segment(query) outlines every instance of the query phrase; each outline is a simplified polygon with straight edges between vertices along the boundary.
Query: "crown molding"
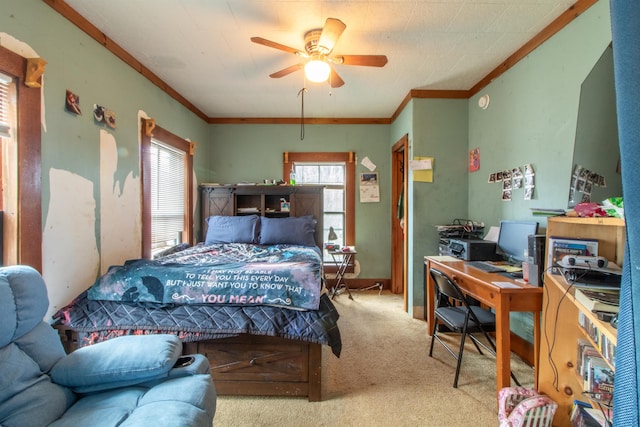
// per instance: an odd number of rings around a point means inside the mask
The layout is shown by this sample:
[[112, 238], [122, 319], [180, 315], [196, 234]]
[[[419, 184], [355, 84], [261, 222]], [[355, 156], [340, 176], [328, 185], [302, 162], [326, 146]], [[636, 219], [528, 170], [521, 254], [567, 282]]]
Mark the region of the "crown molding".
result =
[[[302, 123], [301, 117], [274, 117], [270, 118], [264, 117], [245, 117], [239, 118], [227, 117], [213, 117], [208, 119], [208, 124], [277, 124], [281, 125], [286, 124], [294, 124], [298, 125]], [[364, 124], [382, 124], [384, 125], [392, 123], [390, 118], [320, 118], [304, 117], [304, 125], [342, 125], [347, 124], [351, 125]]]
[[[468, 99], [487, 86], [575, 19], [599, 0], [578, 0], [551, 23], [503, 62], [468, 90], [447, 90], [411, 89], [391, 117], [387, 118], [305, 118], [303, 123], [324, 125], [331, 124], [392, 124], [412, 99], [436, 98], [441, 99]], [[206, 122], [210, 124], [301, 124], [301, 118], [293, 118], [243, 117], [239, 118], [209, 117], [161, 79], [67, 4], [64, 0], [42, 0], [47, 4], [127, 64], [133, 68], [166, 93]]]

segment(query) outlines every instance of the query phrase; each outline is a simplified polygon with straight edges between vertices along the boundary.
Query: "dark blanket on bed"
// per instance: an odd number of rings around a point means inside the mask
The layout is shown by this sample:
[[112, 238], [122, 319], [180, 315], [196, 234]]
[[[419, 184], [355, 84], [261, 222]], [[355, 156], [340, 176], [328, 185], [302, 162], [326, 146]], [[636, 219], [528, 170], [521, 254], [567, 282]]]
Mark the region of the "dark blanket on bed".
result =
[[301, 311], [284, 309], [271, 306], [176, 305], [130, 304], [112, 301], [88, 300], [86, 290], [70, 304], [57, 312], [53, 318], [93, 342], [79, 342], [79, 347], [114, 336], [127, 333], [173, 333], [179, 336], [185, 341], [196, 341], [231, 336], [243, 333], [257, 335], [268, 335], [321, 344], [330, 346], [334, 354], [339, 357], [342, 345], [337, 322], [339, 314], [327, 294], [321, 296], [318, 310]]
[[94, 300], [183, 304], [274, 305], [285, 307], [314, 310], [318, 308], [321, 289], [322, 259], [316, 247], [285, 245], [267, 246], [237, 243], [225, 244], [200, 245], [154, 260], [140, 259], [127, 261], [123, 266], [113, 266], [89, 288], [88, 298]]

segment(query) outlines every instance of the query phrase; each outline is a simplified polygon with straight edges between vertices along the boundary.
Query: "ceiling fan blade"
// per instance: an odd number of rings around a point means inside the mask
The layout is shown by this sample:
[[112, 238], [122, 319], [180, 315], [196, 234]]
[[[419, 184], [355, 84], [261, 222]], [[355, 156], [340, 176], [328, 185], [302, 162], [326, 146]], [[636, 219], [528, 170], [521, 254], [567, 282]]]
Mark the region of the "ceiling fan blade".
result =
[[378, 67], [382, 67], [387, 64], [387, 57], [384, 55], [342, 55], [334, 58], [335, 63], [340, 63], [344, 65], [367, 66]]
[[271, 78], [278, 78], [283, 77], [287, 75], [303, 68], [304, 64], [299, 63], [301, 64], [296, 64], [283, 69], [278, 71], [271, 74], [270, 75]]
[[287, 52], [300, 55], [306, 56], [306, 54], [302, 52], [297, 49], [275, 42], [259, 37], [252, 37], [251, 40], [252, 42]]
[[345, 82], [342, 79], [337, 73], [334, 69], [335, 68], [331, 67], [331, 71], [329, 81], [330, 79], [330, 84], [332, 88], [335, 88], [343, 86]]
[[318, 42], [318, 50], [325, 55], [330, 53], [333, 49], [337, 41], [345, 30], [346, 26], [343, 22], [338, 19], [334, 18], [327, 18]]

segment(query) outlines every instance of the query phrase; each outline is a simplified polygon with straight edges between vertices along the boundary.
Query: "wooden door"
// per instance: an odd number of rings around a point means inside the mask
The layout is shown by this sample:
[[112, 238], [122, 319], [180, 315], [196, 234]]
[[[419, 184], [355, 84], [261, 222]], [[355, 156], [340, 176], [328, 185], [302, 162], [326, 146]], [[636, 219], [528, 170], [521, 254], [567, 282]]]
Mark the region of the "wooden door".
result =
[[408, 153], [408, 135], [404, 135], [399, 141], [395, 143], [392, 149], [392, 242], [391, 289], [393, 293], [404, 293], [404, 310], [408, 311], [408, 298], [407, 279], [408, 265], [407, 261], [408, 257], [408, 249], [406, 236], [408, 235], [409, 225], [407, 222], [407, 212], [408, 206], [407, 199]]

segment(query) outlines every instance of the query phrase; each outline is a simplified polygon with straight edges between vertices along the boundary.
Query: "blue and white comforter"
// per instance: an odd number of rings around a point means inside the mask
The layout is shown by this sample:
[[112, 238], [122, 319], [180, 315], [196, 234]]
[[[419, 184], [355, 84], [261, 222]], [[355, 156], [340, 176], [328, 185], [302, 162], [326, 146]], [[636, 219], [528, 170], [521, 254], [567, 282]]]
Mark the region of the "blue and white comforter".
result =
[[199, 245], [153, 260], [140, 259], [128, 261], [123, 266], [112, 266], [87, 292], [88, 299], [99, 301], [115, 301], [129, 303], [233, 305], [239, 306], [270, 305], [295, 309], [318, 310], [321, 292], [322, 260], [319, 250], [313, 247], [286, 245], [265, 246], [248, 244], [233, 243], [229, 244]]

